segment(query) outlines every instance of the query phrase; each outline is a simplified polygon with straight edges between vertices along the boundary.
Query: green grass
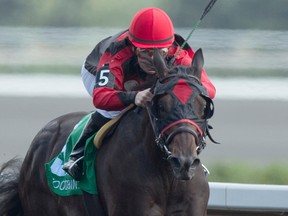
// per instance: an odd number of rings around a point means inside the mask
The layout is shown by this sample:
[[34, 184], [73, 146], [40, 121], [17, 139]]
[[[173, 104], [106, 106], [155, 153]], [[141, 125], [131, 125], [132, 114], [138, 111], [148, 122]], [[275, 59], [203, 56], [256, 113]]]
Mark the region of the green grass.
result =
[[275, 163], [264, 166], [256, 165], [252, 163], [242, 164], [244, 163], [232, 163], [216, 162], [218, 163], [211, 164], [207, 166], [210, 172], [209, 179], [210, 182], [221, 182], [238, 183], [261, 184], [271, 184], [288, 185], [288, 163]]

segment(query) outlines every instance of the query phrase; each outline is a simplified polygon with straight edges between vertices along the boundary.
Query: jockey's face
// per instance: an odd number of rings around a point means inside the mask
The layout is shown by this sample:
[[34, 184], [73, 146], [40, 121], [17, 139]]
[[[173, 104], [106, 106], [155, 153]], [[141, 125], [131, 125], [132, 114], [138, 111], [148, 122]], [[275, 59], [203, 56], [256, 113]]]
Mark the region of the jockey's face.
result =
[[[136, 48], [135, 51], [138, 58], [138, 62], [141, 68], [148, 74], [155, 74], [156, 72], [153, 63], [153, 57], [154, 49], [152, 48], [146, 49], [140, 48]], [[168, 48], [159, 48], [159, 50], [164, 59], [166, 57], [168, 53]]]

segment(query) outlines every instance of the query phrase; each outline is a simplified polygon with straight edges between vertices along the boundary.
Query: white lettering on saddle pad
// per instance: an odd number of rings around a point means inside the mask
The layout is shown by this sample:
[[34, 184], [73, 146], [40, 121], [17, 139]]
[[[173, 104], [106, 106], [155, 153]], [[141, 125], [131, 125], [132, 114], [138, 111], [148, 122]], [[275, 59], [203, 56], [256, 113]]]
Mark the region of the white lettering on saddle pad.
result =
[[53, 182], [53, 186], [55, 190], [56, 189], [63, 191], [64, 190], [74, 190], [81, 189], [78, 186], [78, 181], [73, 180], [75, 179], [67, 180], [61, 180], [63, 181], [55, 180], [54, 178]]

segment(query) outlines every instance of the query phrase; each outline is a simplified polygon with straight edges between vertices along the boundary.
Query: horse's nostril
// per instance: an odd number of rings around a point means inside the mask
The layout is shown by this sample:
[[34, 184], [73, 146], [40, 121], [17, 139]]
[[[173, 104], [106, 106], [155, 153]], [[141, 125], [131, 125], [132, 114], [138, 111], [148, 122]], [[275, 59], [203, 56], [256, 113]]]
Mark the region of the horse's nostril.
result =
[[200, 159], [196, 158], [196, 160], [195, 158], [191, 165], [192, 168], [193, 166], [193, 168], [199, 165], [200, 163]]
[[180, 168], [181, 166], [180, 160], [179, 159], [175, 157], [172, 157], [168, 160], [170, 160], [171, 165], [175, 167], [176, 168]]

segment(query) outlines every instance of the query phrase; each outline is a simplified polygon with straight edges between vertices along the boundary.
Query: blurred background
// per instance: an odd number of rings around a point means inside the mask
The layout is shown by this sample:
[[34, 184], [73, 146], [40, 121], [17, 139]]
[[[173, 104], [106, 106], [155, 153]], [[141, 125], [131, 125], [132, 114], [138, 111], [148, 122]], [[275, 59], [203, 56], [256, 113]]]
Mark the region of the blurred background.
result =
[[[214, 128], [211, 133], [222, 145], [214, 145], [208, 139], [207, 147], [201, 154], [202, 161], [210, 171], [210, 181], [283, 184], [288, 184], [287, 156], [288, 82], [288, 0], [218, 0], [212, 9], [189, 39], [189, 43], [194, 50], [202, 47], [204, 54], [206, 71], [218, 90], [215, 100], [215, 116], [210, 121]], [[170, 16], [175, 26], [176, 32], [186, 38], [202, 14], [209, 0], [120, 0], [94, 0], [78, 1], [72, 0], [50, 1], [28, 0], [0, 0], [0, 163], [2, 163], [17, 155], [24, 157], [34, 136], [49, 120], [69, 112], [84, 110], [89, 111], [94, 110], [92, 102], [81, 83], [80, 70], [85, 58], [99, 41], [128, 27], [135, 13], [143, 7], [155, 6], [164, 9]]]

